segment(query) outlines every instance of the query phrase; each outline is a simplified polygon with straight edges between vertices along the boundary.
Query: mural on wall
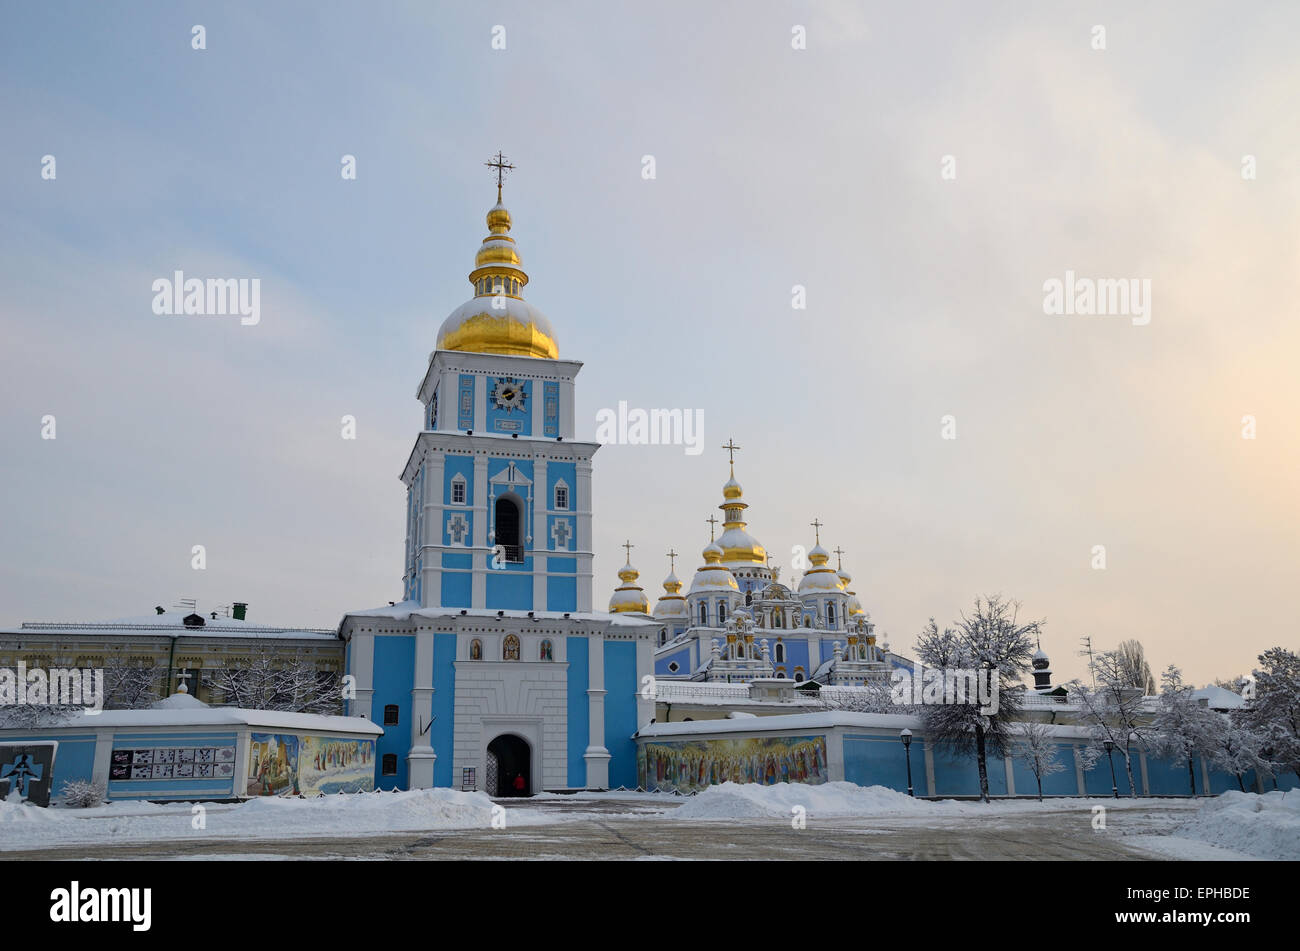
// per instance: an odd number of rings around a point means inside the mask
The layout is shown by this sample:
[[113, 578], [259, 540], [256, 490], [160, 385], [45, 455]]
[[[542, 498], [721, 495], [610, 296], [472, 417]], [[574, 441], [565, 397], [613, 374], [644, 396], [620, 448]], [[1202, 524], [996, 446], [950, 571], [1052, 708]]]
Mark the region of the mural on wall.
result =
[[753, 783], [772, 785], [781, 782], [819, 784], [827, 782], [827, 756], [824, 736], [724, 738], [675, 742], [646, 743], [638, 760], [639, 782], [643, 788], [693, 792], [721, 782]]
[[299, 793], [298, 780], [298, 750], [299, 738], [295, 735], [250, 733], [247, 796], [295, 795]]
[[342, 792], [373, 791], [375, 740], [331, 737], [252, 733], [250, 737], [247, 796], [299, 795], [312, 796]]
[[371, 791], [374, 787], [374, 740], [310, 736], [301, 737], [299, 756], [299, 788], [303, 795], [311, 796], [341, 792], [354, 792]]

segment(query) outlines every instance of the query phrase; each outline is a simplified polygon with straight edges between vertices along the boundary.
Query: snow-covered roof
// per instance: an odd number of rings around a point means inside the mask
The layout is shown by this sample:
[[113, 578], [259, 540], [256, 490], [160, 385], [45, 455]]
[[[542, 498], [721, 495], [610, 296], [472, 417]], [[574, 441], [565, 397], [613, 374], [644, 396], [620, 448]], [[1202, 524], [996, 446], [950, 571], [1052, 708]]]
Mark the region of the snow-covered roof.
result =
[[[191, 703], [172, 704], [178, 695], [173, 695], [148, 709], [130, 710], [106, 710], [96, 714], [78, 710], [65, 719], [43, 728], [61, 732], [103, 728], [126, 729], [180, 726], [210, 727], [223, 726], [246, 726], [305, 731], [323, 735], [341, 733], [381, 736], [384, 730], [366, 718], [224, 707], [210, 707], [193, 698], [183, 697]], [[0, 737], [6, 733], [32, 733], [32, 727], [0, 728]]]
[[1245, 701], [1241, 696], [1228, 689], [1215, 685], [1208, 686], [1192, 691], [1192, 697], [1198, 700], [1203, 699], [1207, 700], [1209, 708], [1219, 710], [1235, 709], [1245, 706]]
[[[417, 601], [405, 601], [395, 604], [369, 609], [348, 612], [347, 617], [372, 617], [405, 620], [413, 618], [425, 618], [431, 619], [460, 617], [463, 609], [440, 607], [422, 608]], [[613, 614], [594, 612], [569, 612], [535, 611], [531, 615], [541, 620], [560, 620], [599, 621], [618, 627], [657, 627], [662, 626], [647, 617], [624, 614]], [[498, 612], [494, 610], [476, 609], [464, 609], [468, 618], [497, 620]], [[528, 612], [516, 611], [505, 611], [502, 618], [516, 620], [528, 617]]]
[[334, 640], [337, 636], [336, 631], [310, 628], [294, 628], [275, 625], [256, 624], [227, 617], [212, 618], [205, 616], [203, 625], [187, 626], [182, 622], [184, 618], [197, 611], [175, 611], [96, 622], [24, 622], [18, 627], [0, 628], [0, 634], [20, 636], [27, 634], [52, 634], [70, 636], [103, 635], [130, 636], [229, 637], [246, 637], [260, 639]]

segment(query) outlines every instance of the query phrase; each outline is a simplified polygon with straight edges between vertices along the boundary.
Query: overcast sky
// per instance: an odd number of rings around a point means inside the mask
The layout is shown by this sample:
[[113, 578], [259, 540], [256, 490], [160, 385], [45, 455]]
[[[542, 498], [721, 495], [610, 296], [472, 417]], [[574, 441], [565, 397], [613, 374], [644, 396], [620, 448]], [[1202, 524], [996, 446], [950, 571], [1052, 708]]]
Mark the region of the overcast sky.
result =
[[[484, 162], [500, 148], [517, 167], [505, 186], [532, 302], [551, 318], [563, 357], [578, 360], [578, 436], [591, 439], [601, 407], [702, 409], [705, 449], [605, 445], [594, 459], [597, 609], [615, 585], [625, 537], [653, 601], [673, 546], [684, 581], [698, 564], [728, 471], [721, 444], [734, 436], [753, 532], [791, 579], [791, 546], [810, 545], [816, 517], [885, 639], [906, 652], [930, 615], [948, 623], [977, 595], [1001, 592], [1047, 623], [1044, 640], [1059, 681], [1082, 673], [1080, 637], [1103, 649], [1137, 637], [1157, 670], [1177, 662], [1196, 683], [1247, 672], [1265, 647], [1296, 646], [1298, 412], [1299, 8], [1294, 4], [899, 4], [750, 2], [623, 4], [5, 4], [0, 7], [0, 446], [0, 622], [120, 618], [191, 596], [206, 610], [243, 599], [253, 620], [330, 628], [346, 612], [399, 598], [405, 526], [401, 470], [422, 420], [415, 394], [443, 317], [472, 294], [466, 279], [496, 193]], [[154, 315], [151, 283], [175, 271], [261, 279], [261, 322]], [[1043, 284], [1070, 270], [1082, 277], [1150, 280], [1151, 319], [1045, 315]], [[357, 440], [340, 439], [342, 415], [358, 418]], [[357, 180], [341, 179], [342, 155], [357, 156]], [[206, 546], [207, 570], [190, 569], [193, 545]], [[191, 49], [193, 25], [206, 27], [206, 50]], [[41, 439], [43, 416], [56, 417], [57, 439]], [[792, 286], [806, 287], [807, 309], [792, 308]], [[41, 178], [44, 155], [56, 157], [56, 179]], [[793, 26], [806, 27], [806, 49], [792, 49]], [[957, 439], [942, 439], [943, 416], [954, 416]]]

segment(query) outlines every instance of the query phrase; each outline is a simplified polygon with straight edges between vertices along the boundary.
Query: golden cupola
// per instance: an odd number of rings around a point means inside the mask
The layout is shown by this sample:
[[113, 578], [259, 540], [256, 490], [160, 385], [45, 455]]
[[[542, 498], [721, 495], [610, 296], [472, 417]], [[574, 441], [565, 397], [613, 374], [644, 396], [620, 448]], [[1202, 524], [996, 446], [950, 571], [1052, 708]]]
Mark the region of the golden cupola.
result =
[[744, 514], [748, 506], [744, 500], [742, 487], [735, 479], [733, 461], [729, 479], [723, 486], [724, 501], [718, 506], [723, 512], [723, 532], [715, 542], [723, 551], [722, 562], [727, 565], [753, 565], [767, 567], [767, 554], [765, 549], [746, 529]]
[[[609, 603], [609, 613], [631, 613], [648, 614], [650, 609], [648, 599], [642, 587], [636, 583], [640, 573], [630, 563], [630, 556], [628, 561], [618, 574], [622, 584], [614, 591]], [[629, 557], [631, 546], [629, 542]]]
[[523, 299], [522, 291], [529, 281], [510, 233], [513, 220], [501, 200], [501, 185], [499, 180], [497, 204], [489, 210], [486, 218], [489, 234], [483, 240], [468, 278], [474, 289], [474, 296], [451, 313], [442, 324], [437, 337], [437, 349], [557, 359], [558, 349], [554, 332], [548, 319], [537, 309]]
[[663, 582], [664, 593], [658, 600], [654, 609], [653, 615], [656, 619], [675, 620], [689, 620], [690, 612], [684, 596], [681, 593], [682, 583], [677, 577], [674, 570], [670, 567], [670, 572]]
[[823, 548], [818, 540], [814, 547], [808, 552], [808, 559], [812, 566], [804, 574], [798, 586], [798, 594], [834, 593], [843, 591], [843, 582], [835, 569], [831, 569], [828, 564], [830, 553]]

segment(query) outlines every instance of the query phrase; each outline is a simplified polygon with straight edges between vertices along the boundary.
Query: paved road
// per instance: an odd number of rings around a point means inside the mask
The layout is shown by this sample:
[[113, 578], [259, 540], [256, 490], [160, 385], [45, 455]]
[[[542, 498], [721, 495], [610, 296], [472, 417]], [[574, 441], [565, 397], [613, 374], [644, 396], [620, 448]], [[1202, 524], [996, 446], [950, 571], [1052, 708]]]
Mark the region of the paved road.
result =
[[213, 839], [67, 847], [40, 851], [0, 853], [4, 860], [83, 859], [261, 858], [434, 860], [447, 859], [519, 860], [572, 859], [838, 859], [861, 860], [932, 859], [1046, 859], [1148, 859], [1154, 857], [1125, 842], [1127, 835], [1163, 833], [1186, 818], [1185, 810], [1164, 804], [1110, 811], [1107, 831], [1093, 831], [1089, 812], [1076, 806], [1041, 812], [921, 822], [906, 818], [809, 820], [806, 828], [795, 831], [787, 820], [688, 821], [649, 815], [628, 817], [628, 813], [659, 811], [662, 807], [623, 801], [505, 801], [503, 805], [576, 813], [553, 825], [511, 825], [502, 830], [469, 830], [273, 840]]

